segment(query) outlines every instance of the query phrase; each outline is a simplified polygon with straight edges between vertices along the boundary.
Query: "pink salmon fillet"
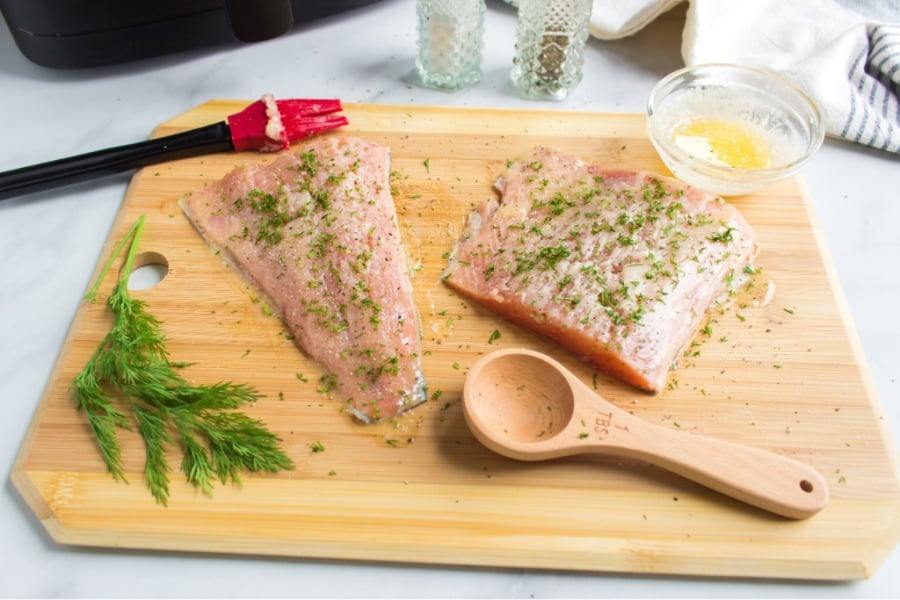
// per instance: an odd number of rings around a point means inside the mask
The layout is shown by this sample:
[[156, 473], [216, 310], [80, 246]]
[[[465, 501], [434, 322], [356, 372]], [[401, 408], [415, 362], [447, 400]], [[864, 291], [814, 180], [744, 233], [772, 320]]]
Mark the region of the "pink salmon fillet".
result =
[[725, 298], [758, 253], [753, 230], [736, 208], [719, 197], [689, 187], [674, 179], [650, 173], [610, 169], [588, 164], [575, 156], [541, 146], [508, 166], [496, 185], [502, 196], [482, 203], [470, 216], [443, 276], [448, 285], [516, 323], [552, 339], [606, 373], [650, 393], [664, 389], [670, 372], [699, 330], [711, 306]]
[[425, 400], [425, 383], [421, 369], [421, 336], [406, 256], [404, 252], [389, 184], [390, 155], [387, 147], [355, 138], [322, 138], [280, 154], [270, 165], [237, 167], [219, 181], [185, 196], [180, 202], [183, 211], [210, 246], [219, 251], [255, 285], [276, 308], [299, 348], [323, 367], [322, 387], [337, 393], [355, 417], [366, 423], [388, 420]]

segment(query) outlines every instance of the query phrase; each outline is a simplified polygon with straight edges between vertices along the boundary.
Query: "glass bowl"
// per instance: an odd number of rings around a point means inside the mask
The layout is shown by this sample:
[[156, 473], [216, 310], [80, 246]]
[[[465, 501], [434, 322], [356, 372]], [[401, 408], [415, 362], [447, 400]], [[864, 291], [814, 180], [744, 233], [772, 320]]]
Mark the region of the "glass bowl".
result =
[[825, 133], [821, 115], [815, 104], [803, 91], [780, 77], [759, 69], [723, 64], [707, 64], [679, 69], [656, 83], [648, 102], [648, 135], [664, 163], [677, 178], [700, 189], [722, 195], [733, 195], [749, 193], [794, 174], [821, 146]]

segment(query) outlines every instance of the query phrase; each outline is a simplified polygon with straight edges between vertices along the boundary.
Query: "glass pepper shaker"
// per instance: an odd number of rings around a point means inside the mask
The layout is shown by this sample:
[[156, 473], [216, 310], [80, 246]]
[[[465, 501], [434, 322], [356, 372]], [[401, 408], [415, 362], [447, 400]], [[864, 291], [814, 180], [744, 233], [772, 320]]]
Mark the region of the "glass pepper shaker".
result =
[[517, 89], [525, 98], [562, 100], [581, 82], [584, 52], [593, 0], [518, 0], [518, 12], [515, 55], [511, 78]]
[[481, 80], [482, 73], [481, 69], [485, 7], [485, 0], [417, 0], [418, 40], [418, 51], [416, 65], [423, 84], [428, 87], [450, 89], [457, 89], [472, 86]]

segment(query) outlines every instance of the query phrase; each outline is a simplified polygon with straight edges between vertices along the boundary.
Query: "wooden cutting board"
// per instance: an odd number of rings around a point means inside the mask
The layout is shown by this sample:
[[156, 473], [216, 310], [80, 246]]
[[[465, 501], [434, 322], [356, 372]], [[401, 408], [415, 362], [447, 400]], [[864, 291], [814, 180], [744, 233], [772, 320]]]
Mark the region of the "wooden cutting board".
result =
[[[452, 293], [439, 279], [449, 251], [472, 205], [493, 194], [491, 183], [504, 163], [537, 144], [554, 145], [595, 162], [667, 173], [646, 137], [643, 115], [348, 105], [349, 127], [334, 135], [358, 135], [392, 148], [393, 188], [406, 249], [415, 267], [414, 282], [424, 335], [424, 369], [433, 399], [391, 427], [356, 425], [340, 412], [337, 402], [316, 391], [319, 370], [297, 350], [245, 281], [207, 248], [177, 207], [177, 197], [215, 180], [236, 165], [273, 160], [270, 154], [215, 155], [149, 167], [134, 176], [97, 266], [141, 213], [148, 217], [139, 260], [167, 266], [167, 275], [153, 288], [134, 292], [165, 325], [172, 359], [194, 363], [186, 373], [197, 382], [249, 382], [267, 396], [246, 410], [281, 435], [297, 469], [277, 475], [244, 477], [243, 487], [218, 487], [210, 498], [195, 492], [175, 472], [168, 508], [155, 504], [142, 480], [143, 449], [136, 435], [123, 436], [128, 484], [112, 481], [69, 394], [69, 384], [108, 329], [111, 319], [103, 303], [83, 304], [78, 311], [11, 475], [16, 487], [56, 542], [76, 545], [484, 566], [725, 576], [830, 579], [864, 578], [873, 573], [900, 538], [900, 493], [895, 450], [805, 187], [795, 178], [734, 201], [757, 230], [762, 247], [757, 264], [777, 288], [773, 302], [763, 308], [733, 308], [711, 315], [711, 335], [700, 333], [692, 356], [685, 358], [666, 393], [648, 396], [599, 374], [562, 350]], [[812, 465], [827, 479], [832, 498], [825, 510], [806, 521], [792, 521], [769, 515], [644, 463], [599, 457], [573, 458], [538, 464], [517, 463], [486, 451], [468, 432], [461, 413], [460, 392], [466, 370], [482, 353], [515, 345], [545, 351], [565, 363], [611, 401], [651, 422], [783, 453]], [[247, 103], [213, 101], [161, 125], [157, 136], [218, 121]], [[105, 299], [114, 281], [109, 276], [100, 293]]]

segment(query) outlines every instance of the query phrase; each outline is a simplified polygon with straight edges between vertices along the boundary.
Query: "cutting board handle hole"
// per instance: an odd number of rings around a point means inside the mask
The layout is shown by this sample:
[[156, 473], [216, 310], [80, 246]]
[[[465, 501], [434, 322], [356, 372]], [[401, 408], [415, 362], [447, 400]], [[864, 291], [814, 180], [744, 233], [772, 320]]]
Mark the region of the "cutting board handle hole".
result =
[[133, 270], [128, 282], [128, 290], [144, 290], [152, 288], [159, 284], [168, 274], [169, 270], [169, 265], [167, 259], [163, 255], [156, 252], [144, 252], [136, 255]]

